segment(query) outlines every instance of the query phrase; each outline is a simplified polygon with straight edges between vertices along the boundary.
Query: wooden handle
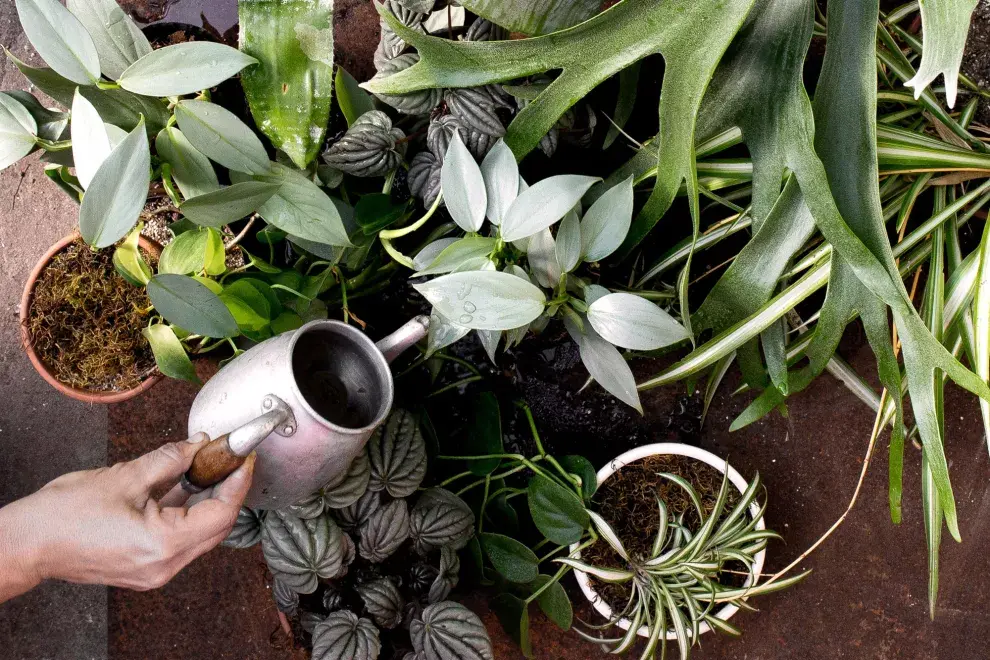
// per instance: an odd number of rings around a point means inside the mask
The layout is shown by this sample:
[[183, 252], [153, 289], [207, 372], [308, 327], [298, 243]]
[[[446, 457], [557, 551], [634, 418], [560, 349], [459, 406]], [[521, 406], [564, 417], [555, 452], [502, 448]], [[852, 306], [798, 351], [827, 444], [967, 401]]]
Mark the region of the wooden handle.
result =
[[200, 491], [222, 481], [244, 463], [245, 457], [236, 455], [231, 451], [228, 441], [228, 435], [225, 434], [211, 441], [196, 454], [190, 468], [184, 476], [183, 484], [187, 486], [191, 485], [196, 492]]

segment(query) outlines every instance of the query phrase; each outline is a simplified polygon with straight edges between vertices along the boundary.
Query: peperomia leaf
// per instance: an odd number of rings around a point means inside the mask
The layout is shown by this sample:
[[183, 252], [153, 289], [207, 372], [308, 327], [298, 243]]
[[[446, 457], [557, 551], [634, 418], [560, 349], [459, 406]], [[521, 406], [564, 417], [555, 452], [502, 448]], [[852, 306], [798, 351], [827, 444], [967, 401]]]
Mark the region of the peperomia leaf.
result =
[[525, 657], [532, 657], [532, 645], [530, 635], [530, 627], [528, 603], [508, 592], [504, 592], [497, 595], [491, 602], [491, 608], [496, 615], [502, 627], [522, 651]]
[[542, 35], [571, 27], [593, 16], [599, 11], [601, 4], [598, 0], [557, 0], [548, 2], [540, 0], [515, 0], [508, 2], [504, 0], [465, 0], [462, 4], [470, 11], [510, 30], [528, 35]]
[[390, 414], [385, 424], [377, 430], [368, 445], [368, 454], [370, 458], [370, 480], [367, 487], [374, 491], [387, 491], [392, 497], [399, 498], [407, 497], [417, 490], [425, 475], [427, 466], [426, 446], [415, 415], [405, 409], [395, 409]]
[[484, 180], [487, 198], [487, 217], [494, 225], [500, 225], [505, 214], [520, 191], [518, 166], [512, 151], [503, 140], [499, 140], [486, 155], [481, 164], [481, 172]]
[[313, 643], [312, 660], [377, 660], [381, 649], [378, 630], [370, 620], [358, 617], [350, 611], [342, 610], [330, 614], [323, 622], [316, 625], [313, 631]]
[[[343, 219], [341, 208], [347, 205], [331, 198], [313, 182], [301, 173], [276, 163], [271, 163], [268, 174], [251, 176], [255, 181], [280, 185], [279, 190], [257, 209], [258, 214], [269, 223], [293, 236], [318, 243], [344, 247], [352, 247]], [[249, 177], [235, 172], [232, 176], [232, 182], [248, 181]]]
[[598, 198], [585, 213], [581, 221], [580, 233], [583, 259], [587, 262], [595, 262], [607, 257], [617, 250], [624, 240], [632, 222], [633, 202], [633, 179], [631, 175], [623, 181], [611, 187]]
[[392, 629], [398, 626], [402, 621], [405, 602], [398, 588], [390, 579], [384, 577], [358, 585], [355, 589], [363, 602], [366, 612], [380, 628]]
[[110, 154], [103, 162], [93, 178], [81, 204], [79, 221], [80, 231], [84, 240], [89, 244], [98, 248], [108, 247], [124, 237], [135, 224], [147, 200], [150, 181], [150, 152], [143, 120]]
[[272, 586], [272, 593], [278, 611], [290, 615], [294, 614], [298, 608], [300, 597], [299, 593], [283, 580], [275, 576]]
[[240, 78], [255, 122], [276, 148], [287, 154], [296, 166], [303, 170], [315, 158], [321, 148], [329, 118], [333, 94], [333, 3], [291, 0], [274, 3], [267, 0], [246, 0], [238, 3], [240, 33], [239, 46], [243, 52], [257, 59], [259, 64], [244, 71]]
[[463, 143], [459, 133], [455, 133], [449, 144], [441, 169], [441, 187], [448, 210], [454, 221], [466, 232], [479, 232], [484, 222], [487, 205], [486, 185], [479, 167]]
[[367, 490], [352, 504], [339, 508], [335, 508], [334, 516], [345, 530], [354, 530], [361, 527], [381, 506], [381, 498], [378, 492]]
[[410, 636], [415, 650], [427, 660], [494, 660], [494, 653], [490, 639], [484, 625], [478, 616], [461, 604], [450, 601], [443, 601], [427, 606], [410, 624]]
[[565, 319], [565, 325], [571, 337], [578, 345], [582, 361], [589, 373], [606, 391], [641, 413], [643, 412], [634, 376], [628, 364], [616, 347], [601, 337], [589, 323], [585, 323], [584, 328], [580, 330], [570, 319]]
[[262, 518], [259, 512], [246, 507], [241, 507], [231, 532], [221, 544], [225, 546], [240, 549], [245, 549], [258, 543], [261, 538], [261, 532]]
[[361, 177], [383, 176], [400, 165], [405, 148], [404, 132], [394, 126], [388, 115], [381, 111], [371, 110], [361, 115], [348, 129], [344, 136], [335, 142], [323, 153], [322, 158], [325, 163], [343, 172]]
[[514, 241], [529, 237], [551, 226], [559, 220], [579, 202], [581, 198], [598, 179], [592, 177], [576, 175], [560, 175], [541, 180], [518, 195], [506, 212], [501, 225], [501, 237], [506, 241]]
[[540, 475], [536, 475], [531, 478], [527, 488], [529, 509], [536, 526], [544, 536], [559, 545], [569, 545], [580, 540], [590, 521], [581, 499], [572, 491], [566, 489], [558, 483]]
[[442, 488], [431, 488], [422, 494], [410, 513], [410, 536], [416, 550], [422, 554], [448, 545], [456, 550], [461, 549], [473, 535], [475, 518], [470, 508], [461, 498]]
[[442, 315], [467, 328], [493, 330], [507, 330], [526, 325], [538, 317], [545, 307], [546, 297], [539, 288], [520, 278], [510, 274], [492, 271], [474, 271], [449, 274], [424, 283], [413, 285], [435, 308]]
[[493, 533], [480, 533], [479, 537], [482, 548], [489, 560], [500, 575], [510, 582], [525, 584], [532, 582], [537, 577], [539, 561], [536, 555], [526, 546], [517, 540], [507, 536]]
[[86, 190], [99, 168], [112, 151], [109, 135], [102, 119], [92, 104], [81, 95], [77, 88], [72, 105], [70, 131], [72, 146], [72, 154], [77, 176], [82, 187]]
[[216, 173], [208, 158], [194, 146], [177, 127], [168, 127], [159, 132], [155, 140], [156, 152], [161, 159], [170, 164], [172, 176], [183, 195], [187, 199], [213, 192], [220, 188]]
[[94, 41], [102, 73], [112, 79], [117, 79], [126, 68], [152, 51], [152, 47], [142, 31], [119, 6], [115, 0], [66, 0], [66, 7], [77, 17]]
[[690, 335], [683, 327], [666, 312], [653, 303], [636, 295], [627, 293], [611, 293], [597, 299], [588, 307], [587, 318], [593, 328], [606, 340], [618, 346], [635, 350], [652, 350], [689, 339]]
[[196, 384], [201, 382], [197, 375], [190, 359], [181, 343], [170, 326], [160, 323], [143, 329], [142, 333], [148, 341], [152, 349], [158, 369], [166, 376], [187, 381]]
[[194, 100], [183, 100], [176, 105], [175, 117], [183, 133], [196, 148], [212, 160], [232, 170], [252, 174], [267, 174], [270, 169], [270, 161], [260, 140], [251, 129], [232, 113], [221, 107], [206, 101]]
[[181, 43], [164, 47], [146, 54], [126, 69], [116, 81], [124, 89], [140, 95], [156, 97], [178, 96], [195, 93], [215, 86], [234, 75], [246, 67], [258, 63], [256, 59], [224, 44], [202, 41]]
[[37, 125], [32, 115], [15, 99], [6, 93], [0, 93], [0, 169], [6, 168], [31, 152], [35, 146], [35, 136], [37, 132]]
[[101, 71], [99, 58], [96, 47], [89, 33], [79, 20], [57, 0], [14, 0], [21, 26], [32, 45], [48, 66], [59, 75], [80, 85], [93, 85], [100, 79]]
[[460, 562], [457, 552], [452, 548], [445, 546], [440, 549], [440, 564], [439, 571], [429, 590], [428, 600], [431, 604], [445, 600], [457, 585], [459, 580]]
[[914, 88], [915, 99], [919, 98], [924, 90], [941, 73], [944, 78], [946, 100], [949, 108], [953, 108], [956, 97], [959, 71], [967, 40], [971, 15], [978, 4], [978, 0], [922, 0], [920, 6], [924, 46], [920, 66], [914, 78], [904, 83], [908, 87]]
[[361, 451], [351, 463], [348, 469], [329, 482], [323, 489], [323, 498], [327, 507], [337, 509], [349, 507], [357, 502], [366, 493], [371, 474], [367, 451]]
[[261, 208], [271, 197], [280, 191], [280, 184], [255, 181], [243, 181], [232, 185], [186, 199], [179, 207], [184, 216], [197, 224], [202, 226], [218, 228], [247, 216]]
[[317, 492], [310, 495], [290, 506], [286, 508], [287, 512], [301, 519], [312, 519], [318, 517], [324, 512], [325, 506], [321, 493]]
[[147, 289], [149, 297], [157, 312], [171, 323], [193, 333], [211, 337], [233, 337], [238, 335], [239, 331], [235, 320], [219, 297], [203, 284], [188, 276], [171, 274], [158, 274], [148, 282]]
[[304, 520], [283, 511], [275, 510], [266, 515], [262, 530], [262, 547], [265, 560], [273, 574], [299, 593], [307, 594], [315, 591], [319, 578], [331, 578], [337, 576], [342, 569], [343, 545], [340, 529], [329, 516], [323, 515], [311, 520]]
[[362, 557], [373, 563], [380, 563], [389, 557], [403, 544], [410, 534], [410, 520], [407, 505], [404, 499], [399, 499], [382, 506], [369, 516], [360, 529], [359, 553]]

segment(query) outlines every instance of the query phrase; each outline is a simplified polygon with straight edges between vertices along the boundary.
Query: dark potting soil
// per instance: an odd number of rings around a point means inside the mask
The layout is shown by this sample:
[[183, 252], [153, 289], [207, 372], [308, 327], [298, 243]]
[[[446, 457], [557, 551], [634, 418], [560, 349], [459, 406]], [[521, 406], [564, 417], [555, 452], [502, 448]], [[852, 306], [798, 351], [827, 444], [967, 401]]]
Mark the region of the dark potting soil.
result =
[[[701, 499], [702, 507], [707, 515], [713, 512], [723, 480], [723, 474], [704, 462], [682, 456], [664, 455], [647, 457], [629, 464], [618, 470], [602, 484], [594, 498], [600, 515], [612, 526], [628, 553], [634, 558], [649, 559], [660, 520], [657, 498], [664, 502], [670, 516], [684, 515], [684, 522], [689, 529], [697, 529], [700, 522], [697, 512], [684, 489], [660, 475], [665, 472], [682, 477], [694, 486]], [[600, 540], [582, 552], [582, 559], [595, 566], [613, 568], [626, 568], [627, 564], [605, 541]], [[614, 611], [621, 611], [629, 597], [629, 585], [605, 583], [591, 578], [594, 588]], [[735, 572], [723, 572], [722, 583], [728, 586], [741, 586], [745, 580], [745, 568], [741, 563], [733, 562], [725, 567]], [[719, 519], [728, 515], [740, 497], [739, 491], [730, 483], [726, 503]]]
[[141, 331], [147, 323], [146, 309], [152, 305], [143, 289], [132, 286], [117, 273], [112, 261], [113, 249], [93, 250], [79, 240], [57, 254], [39, 276], [31, 303], [28, 325], [35, 352], [59, 381], [74, 388], [95, 392], [125, 391], [136, 386], [155, 369], [155, 361], [150, 346]]

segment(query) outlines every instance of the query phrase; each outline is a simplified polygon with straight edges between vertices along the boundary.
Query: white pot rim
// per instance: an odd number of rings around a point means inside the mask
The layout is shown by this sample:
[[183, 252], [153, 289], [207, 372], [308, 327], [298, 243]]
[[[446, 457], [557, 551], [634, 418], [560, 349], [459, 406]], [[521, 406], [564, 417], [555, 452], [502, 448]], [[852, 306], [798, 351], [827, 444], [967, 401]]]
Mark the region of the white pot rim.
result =
[[[601, 468], [597, 474], [598, 487], [618, 470], [628, 464], [649, 456], [660, 455], [677, 455], [695, 459], [704, 462], [724, 474], [728, 466], [728, 478], [741, 493], [745, 492], [748, 482], [740, 473], [725, 461], [707, 450], [681, 443], [655, 443], [637, 447], [620, 455]], [[613, 613], [611, 607], [592, 587], [588, 574], [575, 570], [574, 575], [582, 592], [598, 613], [608, 620], [612, 619]], [[749, 576], [743, 586], [753, 586], [762, 571], [766, 556], [765, 548], [757, 554]], [[713, 615], [722, 620], [727, 620], [737, 613], [739, 608], [732, 604], [726, 604]], [[639, 636], [648, 638], [651, 634], [647, 626], [641, 626], [637, 632]], [[617, 625], [624, 630], [628, 630], [631, 624], [627, 618], [621, 618]], [[760, 513], [760, 506], [755, 502], [750, 507], [750, 514], [755, 517]], [[699, 634], [704, 634], [711, 629], [707, 622], [702, 622], [699, 627]], [[754, 529], [765, 530], [765, 520], [761, 516]], [[665, 635], [669, 641], [677, 638], [671, 630]], [[570, 547], [572, 554], [576, 551], [578, 544], [574, 544]], [[571, 556], [580, 558], [579, 552]]]

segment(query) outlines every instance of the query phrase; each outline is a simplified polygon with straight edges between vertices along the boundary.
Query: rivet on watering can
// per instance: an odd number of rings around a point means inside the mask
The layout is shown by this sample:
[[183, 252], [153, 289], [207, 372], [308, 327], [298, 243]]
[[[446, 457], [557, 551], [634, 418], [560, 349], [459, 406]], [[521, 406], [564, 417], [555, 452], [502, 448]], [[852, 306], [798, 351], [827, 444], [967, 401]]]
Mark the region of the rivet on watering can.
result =
[[271, 398], [272, 397], [266, 397], [263, 401], [263, 408], [267, 410], [272, 408], [273, 406], [273, 402]]
[[294, 433], [294, 427], [290, 425], [286, 425], [283, 429], [283, 433], [286, 435], [290, 435]]

